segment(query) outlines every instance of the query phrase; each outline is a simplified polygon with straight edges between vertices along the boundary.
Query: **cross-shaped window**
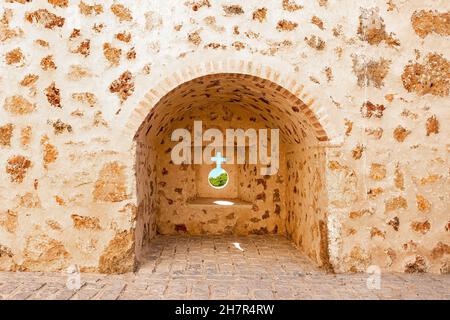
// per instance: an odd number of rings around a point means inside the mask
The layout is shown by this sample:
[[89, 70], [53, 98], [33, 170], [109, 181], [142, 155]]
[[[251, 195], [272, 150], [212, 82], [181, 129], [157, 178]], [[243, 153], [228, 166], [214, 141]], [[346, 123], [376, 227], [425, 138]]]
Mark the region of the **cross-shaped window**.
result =
[[212, 157], [211, 160], [216, 163], [216, 167], [209, 173], [208, 178], [209, 183], [212, 187], [217, 189], [221, 189], [225, 188], [228, 183], [229, 179], [229, 176], [226, 170], [225, 170], [221, 167], [222, 163], [226, 162], [226, 158], [222, 157], [222, 156], [221, 152], [217, 152], [215, 157]]

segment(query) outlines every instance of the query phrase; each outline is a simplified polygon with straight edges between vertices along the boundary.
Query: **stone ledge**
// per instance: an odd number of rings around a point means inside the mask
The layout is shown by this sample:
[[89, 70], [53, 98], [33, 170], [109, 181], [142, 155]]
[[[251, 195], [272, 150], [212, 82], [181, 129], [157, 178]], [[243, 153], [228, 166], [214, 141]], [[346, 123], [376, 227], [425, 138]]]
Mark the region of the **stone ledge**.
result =
[[248, 208], [252, 208], [253, 204], [249, 202], [236, 198], [231, 199], [223, 198], [197, 198], [187, 201], [187, 205], [191, 207], [206, 207], [204, 206], [210, 207], [221, 208], [219, 207], [228, 208], [233, 207]]

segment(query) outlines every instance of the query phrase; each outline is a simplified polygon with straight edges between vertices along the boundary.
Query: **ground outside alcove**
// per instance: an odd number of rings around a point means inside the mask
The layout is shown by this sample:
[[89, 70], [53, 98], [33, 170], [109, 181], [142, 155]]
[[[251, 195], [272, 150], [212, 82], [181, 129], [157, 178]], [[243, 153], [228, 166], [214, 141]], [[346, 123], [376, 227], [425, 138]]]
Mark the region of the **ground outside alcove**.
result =
[[[200, 272], [210, 268], [233, 272], [258, 268], [258, 260], [269, 262], [268, 266], [287, 268], [294, 265], [301, 270], [314, 270], [319, 266], [331, 272], [328, 250], [328, 233], [326, 223], [327, 195], [325, 185], [326, 150], [320, 143], [327, 140], [327, 136], [315, 117], [301, 99], [272, 81], [251, 75], [232, 73], [222, 73], [202, 76], [183, 83], [163, 96], [152, 108], [136, 134], [136, 175], [138, 206], [136, 230], [136, 246], [137, 258], [142, 270], [155, 270], [159, 268], [179, 268], [180, 273], [187, 270]], [[279, 167], [277, 173], [272, 175], [261, 175], [261, 164], [250, 164], [248, 160], [249, 150], [245, 150], [246, 164], [222, 164], [229, 175], [229, 183], [222, 189], [212, 188], [208, 183], [208, 174], [214, 167], [213, 163], [193, 164], [175, 164], [171, 158], [171, 151], [178, 142], [171, 140], [172, 132], [177, 129], [198, 130], [193, 121], [201, 121], [203, 132], [211, 128], [219, 129], [226, 137], [226, 129], [279, 129]], [[228, 156], [224, 145], [224, 158]], [[204, 142], [203, 148], [210, 142]]]

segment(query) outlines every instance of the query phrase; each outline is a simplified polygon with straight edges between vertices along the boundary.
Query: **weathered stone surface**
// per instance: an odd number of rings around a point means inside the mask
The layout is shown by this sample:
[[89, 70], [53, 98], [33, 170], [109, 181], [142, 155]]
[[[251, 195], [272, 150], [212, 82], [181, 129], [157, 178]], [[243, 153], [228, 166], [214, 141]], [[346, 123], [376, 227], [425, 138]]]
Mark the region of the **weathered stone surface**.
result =
[[404, 174], [403, 173], [401, 170], [399, 165], [397, 164], [395, 169], [394, 176], [394, 186], [400, 190], [404, 190], [405, 188]]
[[71, 125], [63, 122], [59, 119], [55, 121], [49, 121], [49, 124], [51, 124], [54, 130], [54, 134], [57, 135], [62, 134], [66, 132], [71, 133], [73, 130]]
[[415, 11], [411, 17], [411, 23], [414, 30], [421, 38], [424, 38], [430, 34], [435, 33], [442, 36], [446, 36], [450, 35], [450, 12], [441, 12], [429, 10], [421, 10], [419, 11]]
[[358, 246], [354, 246], [349, 255], [345, 257], [345, 261], [346, 259], [351, 265], [349, 269], [349, 271], [354, 272], [360, 272], [365, 271], [368, 266], [370, 262], [370, 256], [362, 248]]
[[349, 214], [349, 218], [352, 219], [357, 219], [362, 217], [366, 215], [370, 215], [369, 216], [374, 214], [373, 210], [369, 209], [360, 209], [362, 210], [355, 211], [351, 211]]
[[386, 59], [382, 58], [375, 60], [366, 61], [365, 57], [355, 55], [353, 58], [353, 71], [357, 78], [357, 82], [358, 86], [363, 87], [372, 86], [376, 88], [381, 88], [384, 84], [384, 80], [388, 73], [390, 68], [391, 61]]
[[120, 100], [122, 103], [128, 99], [128, 97], [132, 95], [135, 87], [132, 74], [128, 71], [126, 71], [117, 79], [112, 82], [109, 88], [110, 92], [115, 93], [119, 96]]
[[256, 20], [262, 23], [262, 22], [266, 20], [267, 12], [267, 8], [260, 8], [256, 10], [252, 13], [253, 20]]
[[39, 271], [41, 270], [58, 271], [65, 269], [69, 264], [70, 255], [67, 251], [62, 242], [55, 240], [44, 234], [37, 232], [36, 233], [27, 237], [24, 252], [24, 258], [23, 262], [20, 266], [20, 269], [24, 271]]
[[408, 208], [408, 205], [406, 199], [401, 196], [396, 196], [398, 197], [394, 197], [387, 200], [385, 204], [385, 212], [394, 211], [398, 209], [404, 209]]
[[55, 63], [52, 55], [49, 55], [43, 58], [42, 59], [40, 64], [42, 69], [42, 70], [47, 71], [52, 70], [56, 70], [57, 68], [56, 64]]
[[105, 43], [103, 46], [103, 52], [105, 57], [111, 64], [111, 65], [115, 66], [119, 65], [120, 60], [122, 51], [120, 48], [116, 48], [114, 47], [109, 43]]
[[19, 48], [17, 48], [10, 51], [5, 54], [5, 60], [7, 65], [11, 65], [22, 66], [24, 65], [24, 61], [25, 57], [21, 49]]
[[118, 3], [111, 5], [111, 8], [110, 8], [114, 15], [118, 18], [120, 22], [125, 21], [132, 21], [133, 17], [132, 19], [131, 11], [123, 5]]
[[26, 13], [25, 18], [28, 22], [40, 24], [46, 28], [51, 29], [57, 28], [63, 26], [65, 22], [65, 18], [57, 16], [57, 15], [52, 13], [45, 9], [40, 9], [35, 11]]
[[434, 259], [438, 259], [445, 255], [450, 255], [450, 245], [447, 244], [442, 242], [438, 242], [436, 246], [433, 249], [431, 253], [431, 257]]
[[68, 79], [72, 81], [78, 81], [84, 78], [87, 78], [92, 77], [92, 74], [89, 69], [80, 65], [71, 65], [69, 69], [69, 71], [67, 75]]
[[14, 269], [15, 264], [13, 259], [14, 255], [11, 250], [10, 248], [0, 244], [0, 270], [13, 271]]
[[87, 105], [91, 107], [94, 107], [97, 103], [97, 99], [94, 93], [88, 92], [81, 92], [79, 93], [73, 93], [72, 96], [73, 99]]
[[79, 54], [85, 57], [88, 57], [90, 54], [91, 44], [91, 40], [89, 39], [84, 39], [83, 41], [79, 43], [79, 45], [71, 50], [72, 53]]
[[61, 101], [60, 91], [56, 86], [55, 82], [53, 82], [50, 86], [45, 89], [45, 94], [47, 97], [48, 102], [54, 107], [58, 108], [62, 108]]
[[0, 42], [5, 42], [12, 39], [23, 36], [24, 32], [21, 28], [11, 28], [10, 23], [13, 16], [13, 10], [11, 9], [5, 8], [3, 12], [2, 16], [0, 20]]
[[60, 230], [62, 229], [61, 225], [57, 222], [51, 219], [47, 220], [46, 219], [46, 223], [51, 229], [56, 230]]
[[313, 16], [311, 19], [311, 23], [312, 23], [318, 27], [319, 29], [324, 30], [325, 28], [324, 29], [324, 24], [322, 20], [318, 17], [317, 16]]
[[398, 217], [394, 217], [393, 219], [388, 222], [388, 225], [392, 226], [392, 228], [396, 231], [400, 230], [399, 229], [400, 223], [400, 221]]
[[31, 126], [27, 126], [23, 128], [22, 127], [20, 139], [21, 146], [25, 148], [30, 144], [32, 136], [32, 130]]
[[427, 213], [431, 211], [431, 205], [430, 201], [426, 199], [423, 195], [418, 194], [416, 197], [417, 207], [420, 212]]
[[114, 273], [123, 273], [130, 272], [134, 271], [135, 267], [134, 250], [135, 246], [134, 237], [134, 231], [123, 231], [116, 234], [114, 238], [110, 241], [108, 245], [100, 257], [99, 262], [99, 270], [101, 273], [105, 273], [109, 274]]
[[125, 166], [117, 162], [110, 162], [112, 163], [105, 164], [101, 170], [98, 178], [95, 184], [93, 194], [94, 199], [100, 201], [115, 202], [119, 202], [127, 199], [128, 197], [126, 186], [126, 181]]
[[80, 13], [87, 16], [94, 15], [99, 15], [99, 14], [103, 13], [103, 6], [100, 4], [96, 4], [90, 5], [82, 1], [80, 1], [79, 5]]
[[394, 130], [393, 134], [394, 138], [399, 142], [403, 142], [411, 132], [411, 131], [401, 126], [399, 126]]
[[33, 208], [41, 208], [41, 202], [39, 197], [37, 194], [29, 192], [28, 192], [23, 195], [19, 196], [18, 204], [19, 206], [20, 207], [32, 209]]
[[427, 265], [425, 259], [421, 256], [417, 255], [414, 259], [413, 261], [406, 263], [404, 272], [405, 271], [407, 273], [423, 273], [427, 271]]
[[47, 141], [43, 142], [41, 142], [41, 143], [43, 147], [43, 164], [44, 168], [48, 169], [49, 164], [53, 163], [57, 160], [59, 153], [56, 147]]
[[237, 5], [227, 5], [222, 7], [226, 15], [231, 16], [236, 15], [240, 15], [244, 14], [244, 11], [241, 6]]
[[361, 9], [361, 15], [359, 16], [359, 20], [358, 33], [361, 39], [367, 42], [372, 45], [378, 45], [383, 42], [390, 46], [399, 46], [400, 44], [399, 40], [394, 37], [393, 33], [388, 34], [386, 31], [386, 27], [384, 23], [384, 20], [380, 17], [378, 8], [373, 8], [369, 9]]
[[426, 126], [426, 135], [429, 136], [432, 134], [439, 134], [440, 124], [436, 116], [434, 115], [427, 119]]
[[305, 41], [307, 45], [314, 49], [318, 51], [321, 51], [325, 49], [326, 43], [319, 37], [315, 35], [313, 35], [309, 37], [305, 37]]
[[291, 31], [297, 28], [298, 27], [298, 23], [292, 21], [284, 20], [280, 20], [277, 24], [277, 29], [280, 31]]
[[296, 11], [305, 8], [301, 5], [297, 4], [295, 0], [283, 0], [282, 2], [282, 6], [283, 10], [289, 11], [290, 12], [294, 12]]
[[3, 126], [0, 126], [0, 146], [11, 146], [11, 140], [13, 133], [14, 125], [12, 124], [7, 124]]
[[18, 213], [12, 210], [8, 210], [4, 212], [0, 212], [0, 227], [2, 227], [7, 231], [14, 234], [17, 228], [18, 218]]
[[48, 2], [49, 3], [55, 7], [65, 8], [68, 7], [69, 1], [70, 0], [47, 0]]
[[376, 104], [371, 103], [373, 102], [367, 101], [362, 105], [361, 110], [361, 115], [366, 118], [373, 118], [371, 117], [378, 118], [382, 118], [384, 113], [385, 108], [384, 105]]
[[17, 155], [19, 156], [14, 156], [8, 159], [6, 167], [6, 171], [10, 176], [11, 183], [12, 182], [21, 183], [24, 179], [27, 172], [29, 168], [31, 168], [32, 164], [30, 160], [23, 156]]
[[71, 216], [74, 226], [75, 229], [79, 229], [84, 230], [82, 229], [93, 230], [101, 230], [99, 218], [95, 217], [82, 216], [74, 214]]
[[36, 109], [36, 105], [31, 103], [27, 99], [20, 95], [14, 95], [16, 96], [12, 96], [5, 99], [4, 108], [7, 111], [13, 114], [17, 115], [21, 115], [28, 114], [32, 112]]
[[20, 85], [26, 87], [30, 87], [34, 85], [39, 78], [39, 76], [34, 74], [27, 74], [20, 83]]
[[409, 92], [414, 92], [420, 95], [430, 94], [443, 97], [449, 95], [450, 89], [450, 80], [449, 76], [450, 72], [450, 62], [441, 55], [437, 53], [429, 53], [422, 63], [412, 63], [405, 66], [402, 78], [404, 88]]
[[374, 163], [372, 163], [371, 166], [370, 171], [370, 175], [371, 179], [376, 180], [374, 181], [379, 181], [385, 178], [386, 176], [386, 168], [384, 164]]
[[430, 222], [428, 220], [423, 222], [413, 221], [411, 224], [411, 228], [416, 232], [423, 234], [425, 234], [430, 230], [431, 226]]

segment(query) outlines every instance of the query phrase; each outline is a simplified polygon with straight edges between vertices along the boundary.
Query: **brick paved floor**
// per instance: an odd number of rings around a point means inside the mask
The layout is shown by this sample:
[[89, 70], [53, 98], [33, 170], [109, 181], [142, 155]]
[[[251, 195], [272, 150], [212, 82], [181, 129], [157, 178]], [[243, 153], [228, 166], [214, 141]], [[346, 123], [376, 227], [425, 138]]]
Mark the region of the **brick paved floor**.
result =
[[147, 254], [148, 259], [136, 274], [115, 275], [81, 274], [81, 287], [77, 290], [71, 290], [66, 287], [67, 273], [0, 273], [0, 299], [446, 299], [450, 299], [450, 275], [416, 274], [382, 274], [381, 290], [368, 290], [366, 284], [367, 274], [327, 274], [316, 268], [285, 238], [276, 236], [218, 237], [160, 237], [155, 239]]

